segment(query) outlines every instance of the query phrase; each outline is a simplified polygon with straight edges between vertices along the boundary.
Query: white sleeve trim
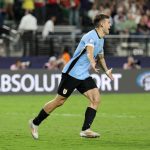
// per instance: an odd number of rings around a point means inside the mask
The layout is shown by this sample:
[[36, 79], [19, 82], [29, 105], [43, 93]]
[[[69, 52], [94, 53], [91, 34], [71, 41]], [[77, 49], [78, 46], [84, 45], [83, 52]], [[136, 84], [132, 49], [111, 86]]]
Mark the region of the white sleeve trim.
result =
[[94, 45], [89, 43], [88, 42], [85, 46], [85, 47], [88, 46], [92, 46], [94, 49]]

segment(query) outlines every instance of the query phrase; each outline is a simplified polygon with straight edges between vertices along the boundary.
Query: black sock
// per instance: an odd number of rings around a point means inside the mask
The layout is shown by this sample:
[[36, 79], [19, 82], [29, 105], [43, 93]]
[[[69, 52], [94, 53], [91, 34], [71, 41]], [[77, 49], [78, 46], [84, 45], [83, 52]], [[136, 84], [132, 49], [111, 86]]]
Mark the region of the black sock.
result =
[[41, 122], [49, 116], [49, 114], [47, 114], [44, 110], [43, 108], [39, 113], [37, 117], [35, 117], [34, 121], [33, 119], [33, 124], [38, 125], [36, 126], [40, 125]]
[[94, 119], [96, 114], [96, 110], [90, 107], [87, 107], [85, 114], [85, 119], [83, 124], [82, 131], [83, 131], [90, 128], [91, 125]]

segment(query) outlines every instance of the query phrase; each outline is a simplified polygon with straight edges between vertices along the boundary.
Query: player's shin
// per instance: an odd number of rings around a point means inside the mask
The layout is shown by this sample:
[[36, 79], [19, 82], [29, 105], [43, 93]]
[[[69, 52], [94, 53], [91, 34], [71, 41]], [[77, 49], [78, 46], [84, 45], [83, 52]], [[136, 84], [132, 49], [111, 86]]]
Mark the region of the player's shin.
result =
[[49, 114], [44, 111], [46, 110], [42, 109], [39, 113], [37, 117], [34, 118], [33, 123], [35, 125], [39, 126], [41, 122], [49, 116]]
[[87, 107], [85, 114], [85, 119], [82, 127], [82, 131], [86, 130], [90, 128], [93, 121], [96, 115], [96, 110], [90, 107]]

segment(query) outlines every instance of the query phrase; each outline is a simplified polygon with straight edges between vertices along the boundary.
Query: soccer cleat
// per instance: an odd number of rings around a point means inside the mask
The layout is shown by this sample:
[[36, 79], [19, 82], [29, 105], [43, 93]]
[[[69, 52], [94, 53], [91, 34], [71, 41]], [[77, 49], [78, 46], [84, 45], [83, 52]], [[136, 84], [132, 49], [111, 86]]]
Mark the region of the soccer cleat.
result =
[[31, 133], [34, 139], [38, 139], [38, 126], [37, 126], [33, 124], [33, 120], [29, 120], [29, 126], [31, 130]]
[[82, 131], [81, 130], [80, 134], [81, 137], [90, 138], [95, 138], [100, 137], [100, 134], [97, 133], [92, 131], [91, 129], [86, 129], [88, 130]]

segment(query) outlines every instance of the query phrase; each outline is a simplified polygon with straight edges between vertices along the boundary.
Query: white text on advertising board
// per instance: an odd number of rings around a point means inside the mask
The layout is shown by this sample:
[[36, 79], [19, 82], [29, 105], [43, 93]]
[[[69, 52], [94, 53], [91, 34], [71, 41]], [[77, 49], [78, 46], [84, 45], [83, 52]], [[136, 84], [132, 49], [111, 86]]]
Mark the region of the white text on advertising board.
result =
[[[59, 83], [61, 79], [61, 74], [50, 74], [52, 75], [46, 74], [41, 74], [43, 75], [35, 74], [23, 74], [25, 75], [17, 74], [10, 75], [8, 74], [2, 74], [0, 77], [0, 92], [6, 93], [7, 92], [11, 92], [16, 93], [21, 91], [24, 92], [52, 92], [57, 88]], [[118, 73], [112, 75], [114, 76], [114, 81], [112, 81], [104, 74], [99, 75], [97, 74], [93, 74], [91, 75], [95, 80], [98, 87], [99, 89], [100, 87], [102, 91], [118, 91], [119, 89], [119, 79], [123, 78], [122, 77], [122, 75]]]

